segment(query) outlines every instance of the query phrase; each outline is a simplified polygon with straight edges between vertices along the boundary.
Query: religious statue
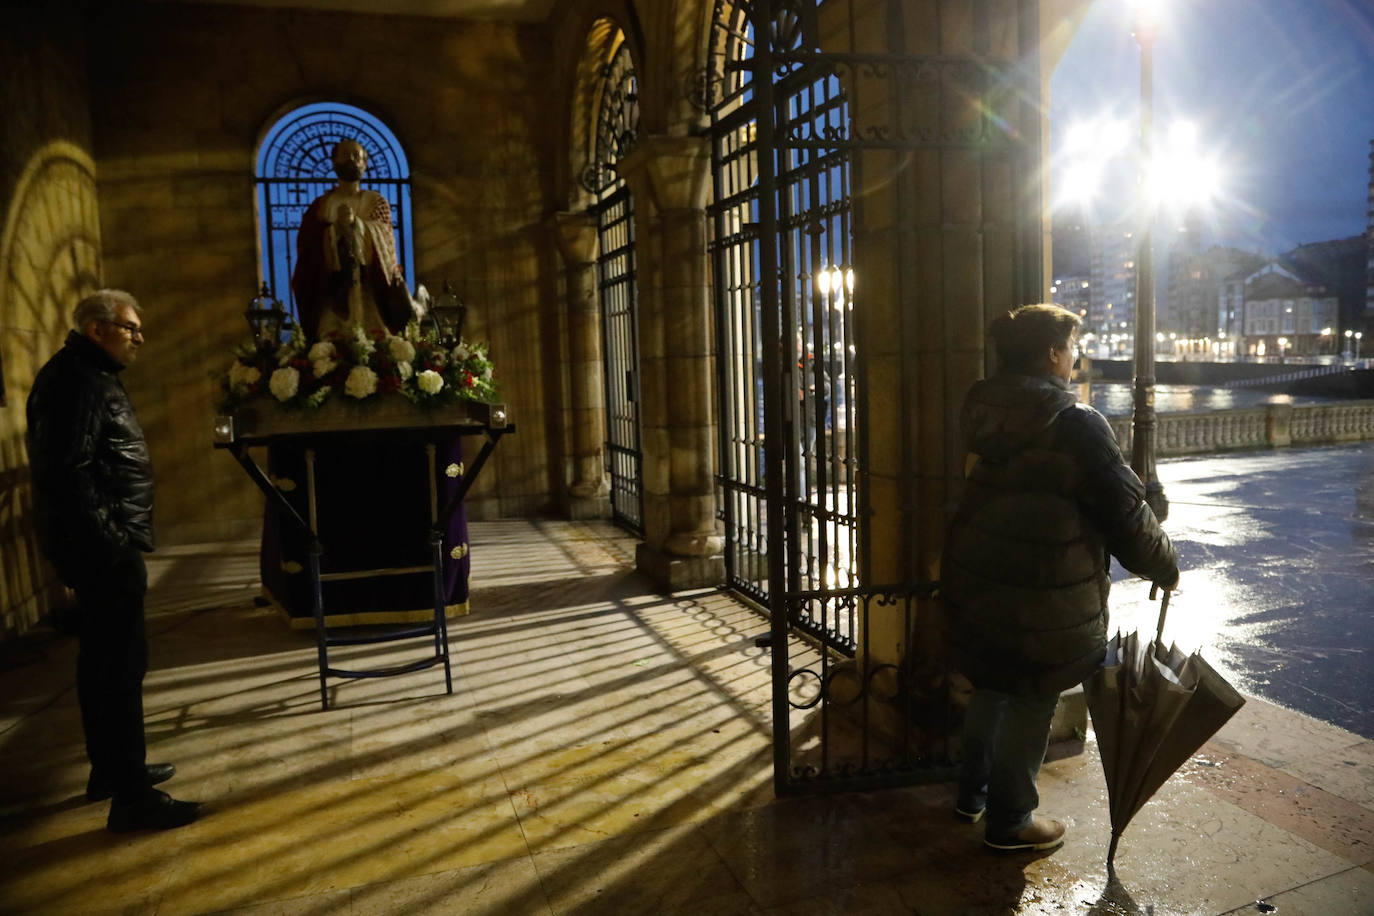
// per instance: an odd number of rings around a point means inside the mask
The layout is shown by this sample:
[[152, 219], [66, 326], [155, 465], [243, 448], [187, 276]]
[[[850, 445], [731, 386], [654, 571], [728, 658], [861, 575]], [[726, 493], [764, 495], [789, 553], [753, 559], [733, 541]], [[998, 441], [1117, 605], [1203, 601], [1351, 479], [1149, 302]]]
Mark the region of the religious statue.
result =
[[405, 284], [402, 269], [397, 263], [390, 205], [380, 193], [360, 187], [367, 167], [367, 153], [357, 141], [345, 139], [335, 145], [331, 156], [339, 184], [313, 202], [303, 216], [297, 237], [297, 258], [292, 281], [301, 326], [311, 340], [358, 325], [367, 330], [384, 327], [398, 334], [413, 317], [422, 317]]
[[[299, 514], [313, 517], [326, 552], [323, 559], [327, 571], [385, 570], [384, 574], [321, 583], [325, 619], [334, 624], [365, 624], [425, 619], [433, 613], [434, 597], [429, 532], [431, 525], [431, 478], [441, 506], [462, 487], [464, 468], [460, 435], [435, 441], [433, 452], [407, 438], [357, 440], [314, 447], [314, 471], [308, 470], [304, 446], [278, 442], [267, 449], [270, 475]], [[399, 334], [412, 318], [423, 318], [423, 303], [412, 300], [396, 260], [390, 205], [381, 194], [360, 187], [368, 156], [358, 142], [344, 139], [333, 148], [332, 159], [339, 183], [314, 201], [304, 213], [297, 237], [297, 259], [292, 281], [301, 327], [311, 341], [360, 326], [366, 331], [383, 328]], [[266, 593], [295, 620], [310, 619], [313, 587], [306, 571], [310, 539], [270, 499], [267, 503], [261, 554], [262, 577]], [[461, 505], [449, 520], [444, 536], [441, 578], [444, 604], [449, 613], [466, 612], [469, 561], [465, 510]], [[308, 502], [305, 481], [313, 472], [315, 500]]]

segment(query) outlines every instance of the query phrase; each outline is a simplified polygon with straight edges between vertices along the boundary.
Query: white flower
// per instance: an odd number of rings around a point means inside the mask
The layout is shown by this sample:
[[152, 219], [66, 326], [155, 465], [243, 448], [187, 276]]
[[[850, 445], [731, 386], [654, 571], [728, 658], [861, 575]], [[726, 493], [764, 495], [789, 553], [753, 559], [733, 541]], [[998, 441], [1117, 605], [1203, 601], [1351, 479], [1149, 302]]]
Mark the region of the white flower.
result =
[[276, 353], [276, 361], [278, 366], [286, 366], [296, 355], [297, 351], [289, 342], [279, 347]]
[[470, 357], [471, 352], [465, 342], [461, 342], [453, 349], [452, 354], [455, 359], [461, 362], [466, 360]]
[[436, 394], [442, 389], [444, 382], [442, 376], [438, 373], [432, 370], [425, 370], [416, 375], [417, 383], [421, 390], [430, 395]]
[[310, 349], [308, 357], [312, 362], [316, 362], [327, 359], [331, 360], [337, 358], [337, 351], [331, 341], [320, 341], [313, 345]]
[[247, 387], [257, 382], [262, 374], [256, 367], [246, 365], [236, 360], [231, 366], [228, 373], [229, 380], [231, 387]]
[[352, 332], [352, 344], [355, 352], [359, 354], [360, 360], [365, 362], [367, 356], [374, 352], [375, 345], [370, 335], [363, 329], [361, 325], [354, 325]]
[[388, 351], [392, 359], [399, 364], [408, 363], [414, 360], [416, 352], [412, 343], [404, 338], [392, 336], [387, 339]]
[[345, 393], [353, 398], [361, 399], [375, 393], [377, 385], [377, 375], [373, 370], [365, 366], [355, 366], [348, 374], [345, 384]]
[[398, 377], [402, 380], [408, 380], [413, 374], [413, 365], [409, 362], [398, 362], [396, 365]]
[[329, 358], [315, 360], [312, 365], [312, 369], [313, 373], [316, 378], [322, 378], [330, 374], [338, 365], [336, 360]]
[[295, 368], [290, 366], [276, 369], [272, 374], [269, 381], [269, 388], [273, 396], [284, 402], [295, 396], [299, 387], [299, 371]]
[[491, 365], [486, 365], [481, 372], [481, 378], [484, 380], [491, 380], [493, 371]]

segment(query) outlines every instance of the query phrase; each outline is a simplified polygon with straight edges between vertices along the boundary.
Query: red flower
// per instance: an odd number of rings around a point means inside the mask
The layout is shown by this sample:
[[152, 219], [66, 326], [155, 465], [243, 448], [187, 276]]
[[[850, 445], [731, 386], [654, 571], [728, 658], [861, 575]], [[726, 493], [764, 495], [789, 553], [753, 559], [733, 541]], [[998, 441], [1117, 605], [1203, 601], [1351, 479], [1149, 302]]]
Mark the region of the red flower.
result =
[[396, 376], [383, 376], [378, 379], [377, 387], [380, 392], [385, 393], [393, 393], [399, 390], [401, 386], [401, 380]]
[[475, 379], [472, 373], [468, 371], [464, 371], [462, 375], [462, 382], [464, 387], [471, 388], [475, 386]]

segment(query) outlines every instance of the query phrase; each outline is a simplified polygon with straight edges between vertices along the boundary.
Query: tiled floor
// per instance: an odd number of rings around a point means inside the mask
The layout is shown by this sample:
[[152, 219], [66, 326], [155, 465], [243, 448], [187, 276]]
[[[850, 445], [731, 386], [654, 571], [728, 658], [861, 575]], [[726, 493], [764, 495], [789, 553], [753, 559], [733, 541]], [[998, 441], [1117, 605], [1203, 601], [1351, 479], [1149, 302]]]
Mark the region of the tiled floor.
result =
[[[103, 830], [107, 804], [86, 804], [71, 640], [49, 641], [0, 673], [0, 912], [333, 914], [420, 913], [758, 914], [1187, 913], [1257, 912], [1252, 902], [1265, 897], [1283, 914], [1374, 913], [1374, 749], [1348, 733], [1254, 701], [1137, 816], [1121, 845], [1118, 882], [1109, 883], [1102, 863], [1109, 831], [1101, 769], [1091, 740], [1085, 754], [1048, 764], [1041, 779], [1042, 808], [1070, 823], [1070, 843], [1054, 855], [996, 857], [983, 851], [978, 830], [952, 821], [948, 786], [779, 801], [772, 798], [768, 656], [752, 644], [761, 621], [726, 595], [712, 591], [657, 597], [632, 570], [632, 544], [601, 524], [522, 521], [474, 524], [474, 613], [451, 626], [455, 692], [446, 696], [438, 668], [392, 680], [331, 682], [332, 710], [320, 712], [313, 636], [252, 605], [257, 559], [251, 544], [216, 545], [155, 554], [150, 612], [154, 667], [145, 686], [151, 758], [178, 764], [172, 794], [206, 801], [206, 816], [188, 829], [117, 837]], [[403, 650], [352, 649], [370, 665], [407, 658]]]

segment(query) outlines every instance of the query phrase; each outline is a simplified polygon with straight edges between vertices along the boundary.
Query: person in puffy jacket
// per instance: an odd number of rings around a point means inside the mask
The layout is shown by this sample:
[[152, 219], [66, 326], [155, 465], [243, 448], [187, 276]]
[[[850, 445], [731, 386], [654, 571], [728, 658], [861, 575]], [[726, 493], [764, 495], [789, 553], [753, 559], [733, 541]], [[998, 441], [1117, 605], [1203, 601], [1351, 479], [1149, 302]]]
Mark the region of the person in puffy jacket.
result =
[[101, 290], [82, 300], [73, 311], [73, 326], [63, 346], [39, 371], [27, 402], [27, 440], [34, 497], [35, 528], [41, 548], [63, 583], [75, 591], [79, 613], [78, 696], [91, 771], [85, 794], [91, 801], [113, 798], [106, 826], [114, 832], [179, 827], [198, 817], [198, 804], [176, 800], [151, 786], [173, 776], [172, 764], [147, 764], [141, 687], [147, 664], [143, 602], [148, 578], [142, 554], [153, 550], [153, 477], [146, 440], [118, 374], [135, 360], [143, 341], [141, 311], [133, 296], [121, 290]]
[[1178, 571], [1175, 550], [1144, 499], [1144, 486], [1125, 461], [1106, 418], [1078, 400], [1070, 388], [1080, 318], [1056, 305], [1027, 305], [997, 318], [990, 328], [1000, 371], [972, 385], [961, 411], [961, 428], [971, 455], [964, 490], [948, 529], [941, 571], [941, 595], [948, 610], [951, 648], [955, 664], [975, 687], [964, 719], [962, 768], [955, 811], [965, 821], [978, 822], [986, 811], [985, 844], [997, 850], [1051, 849], [1063, 843], [1064, 825], [1032, 814], [1039, 804], [1036, 782], [1058, 696], [1090, 675], [1105, 658], [1110, 559], [1168, 589], [1176, 586]]

